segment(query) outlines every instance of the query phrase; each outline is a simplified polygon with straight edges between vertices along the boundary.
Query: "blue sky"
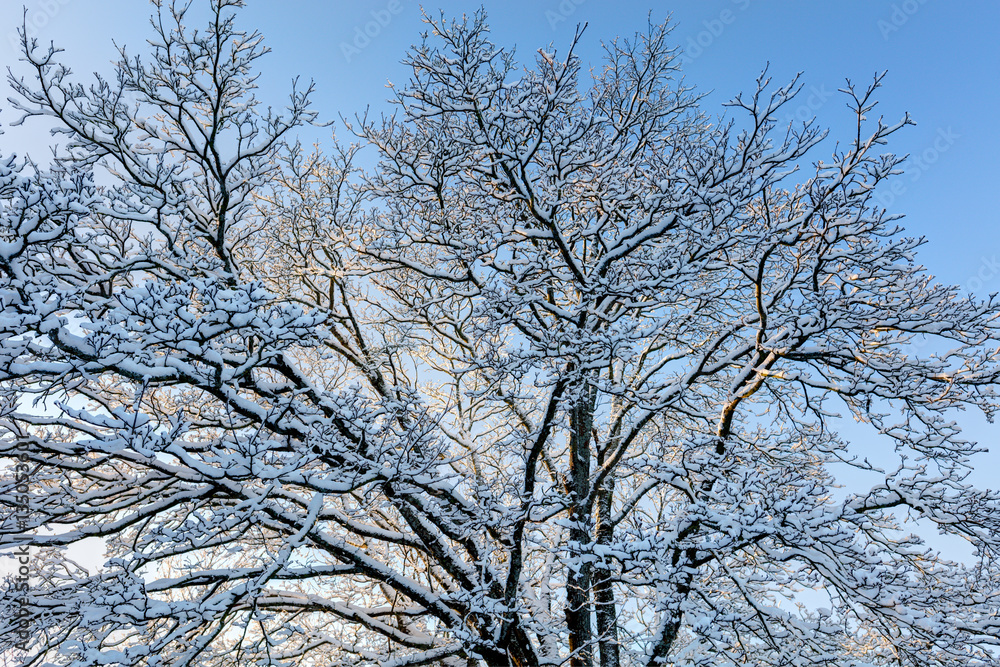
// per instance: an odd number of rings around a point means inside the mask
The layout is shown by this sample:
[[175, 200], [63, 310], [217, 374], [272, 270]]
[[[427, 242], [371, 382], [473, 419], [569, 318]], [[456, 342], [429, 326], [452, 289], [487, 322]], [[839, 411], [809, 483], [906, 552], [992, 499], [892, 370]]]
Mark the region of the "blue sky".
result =
[[[484, 2], [497, 44], [516, 47], [521, 59], [531, 62], [538, 47], [566, 48], [578, 23], [589, 24], [578, 52], [588, 63], [599, 64], [600, 42], [643, 29], [649, 15], [655, 23], [671, 14], [676, 44], [683, 49], [686, 80], [708, 95], [703, 105], [711, 113], [722, 112], [721, 103], [741, 91], [751, 91], [754, 80], [768, 62], [776, 84], [802, 72], [803, 92], [788, 115], [815, 116], [842, 136], [852, 119], [837, 91], [848, 77], [860, 85], [887, 69], [878, 110], [892, 121], [909, 112], [918, 124], [898, 134], [889, 149], [913, 156], [896, 192], [883, 195], [889, 210], [907, 215], [903, 223], [909, 233], [929, 237], [920, 257], [937, 277], [984, 295], [1000, 289], [1000, 219], [998, 212], [1000, 87], [1000, 3], [954, 0], [840, 0], [836, 2], [798, 2], [791, 0], [679, 0], [670, 4], [648, 0], [496, 0]], [[245, 28], [261, 30], [273, 52], [263, 63], [261, 97], [280, 105], [293, 76], [316, 80], [315, 107], [326, 120], [352, 115], [370, 105], [373, 111], [388, 110], [386, 81], [403, 82], [407, 72], [398, 62], [423, 29], [420, 4], [413, 0], [249, 0], [240, 22]], [[29, 33], [67, 48], [65, 58], [83, 79], [95, 70], [109, 72], [113, 39], [139, 53], [143, 48], [151, 6], [141, 0], [25, 0]], [[44, 161], [49, 140], [41, 124], [9, 128], [16, 115], [0, 101], [0, 152], [29, 153]], [[0, 64], [19, 70], [14, 32], [23, 15], [18, 0], [0, 2]], [[962, 418], [974, 436], [995, 449], [999, 430], [970, 415]], [[440, 0], [422, 5], [429, 12], [455, 16], [477, 9], [479, 4]], [[988, 484], [1000, 457], [1000, 451], [982, 460], [977, 481]], [[312, 129], [303, 135], [307, 141], [325, 138], [330, 131]], [[824, 158], [834, 147], [831, 139], [813, 157]]]
[[[909, 112], [918, 124], [898, 135], [890, 149], [914, 156], [897, 192], [883, 195], [890, 209], [906, 214], [906, 230], [929, 237], [921, 258], [936, 276], [984, 294], [1000, 290], [1000, 229], [996, 190], [1000, 172], [1000, 133], [996, 125], [1000, 103], [1000, 49], [997, 45], [1000, 3], [933, 0], [843, 0], [827, 3], [786, 0], [683, 0], [667, 3], [644, 0], [511, 0], [484, 2], [497, 44], [516, 45], [521, 58], [530, 62], [539, 46], [565, 49], [578, 22], [589, 24], [579, 51], [587, 61], [598, 64], [600, 41], [642, 30], [649, 15], [655, 22], [672, 15], [675, 41], [684, 51], [686, 80], [709, 94], [705, 107], [715, 114], [723, 101], [750, 87], [767, 62], [776, 83], [803, 72], [804, 93], [787, 115], [817, 115], [822, 125], [843, 128], [851, 119], [838, 92], [846, 77], [863, 84], [879, 71], [888, 70], [878, 108], [890, 120]], [[407, 73], [398, 62], [423, 29], [420, 4], [413, 0], [362, 0], [323, 2], [316, 0], [250, 0], [242, 18], [243, 26], [260, 29], [274, 52], [263, 62], [262, 96], [279, 104], [293, 75], [316, 81], [315, 105], [325, 119], [352, 114], [370, 105], [375, 112], [386, 108], [386, 81], [403, 82]], [[113, 54], [112, 38], [138, 52], [148, 34], [149, 3], [137, 0], [25, 0], [29, 31], [66, 48], [66, 57], [82, 77], [95, 70], [106, 71]], [[18, 67], [13, 28], [22, 20], [18, 0], [5, 0], [0, 8], [0, 65]], [[46, 141], [41, 124], [28, 128], [8, 128], [0, 140], [0, 149], [44, 156]], [[422, 8], [452, 16], [475, 10], [478, 4], [441, 0]], [[6, 127], [15, 117], [5, 102], [0, 104], [0, 122]], [[313, 131], [307, 139], [326, 137], [327, 131]]]

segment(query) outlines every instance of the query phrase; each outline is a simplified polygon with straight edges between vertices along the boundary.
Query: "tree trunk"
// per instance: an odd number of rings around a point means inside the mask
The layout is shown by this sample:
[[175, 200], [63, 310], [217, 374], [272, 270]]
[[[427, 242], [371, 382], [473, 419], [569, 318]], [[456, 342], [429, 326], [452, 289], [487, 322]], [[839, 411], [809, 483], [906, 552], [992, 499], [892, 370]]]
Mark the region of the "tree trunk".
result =
[[[570, 420], [570, 474], [574, 505], [571, 512], [571, 526], [568, 539], [574, 550], [591, 542], [589, 514], [587, 507], [587, 499], [590, 489], [591, 456], [590, 443], [596, 397], [596, 389], [582, 386], [578, 400], [571, 409]], [[571, 657], [569, 667], [593, 667], [592, 609], [590, 604], [591, 564], [574, 558], [571, 553], [567, 577], [567, 603], [565, 612]]]
[[[594, 593], [600, 667], [619, 667], [620, 661], [617, 626], [617, 611], [615, 595], [612, 583], [610, 566], [602, 561], [596, 564], [594, 575]], [[609, 475], [600, 493], [596, 534], [596, 544], [601, 545], [610, 545], [613, 536], [612, 513], [612, 505], [614, 489], [614, 475]]]

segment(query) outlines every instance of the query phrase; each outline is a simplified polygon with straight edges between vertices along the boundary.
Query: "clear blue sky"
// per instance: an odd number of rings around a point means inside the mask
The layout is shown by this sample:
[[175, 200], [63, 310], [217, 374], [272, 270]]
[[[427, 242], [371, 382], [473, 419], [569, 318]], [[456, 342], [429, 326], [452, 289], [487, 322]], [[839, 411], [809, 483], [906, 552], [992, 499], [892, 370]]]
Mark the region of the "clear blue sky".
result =
[[[879, 96], [881, 112], [892, 121], [908, 110], [918, 124], [899, 135], [890, 149], [915, 156], [889, 209], [905, 214], [907, 232], [929, 237], [921, 258], [933, 274], [982, 294], [1000, 290], [1000, 132], [997, 127], [1000, 104], [1000, 2], [957, 0], [844, 0], [829, 2], [782, 0], [680, 0], [668, 3], [645, 0], [487, 0], [485, 4], [497, 44], [516, 45], [521, 58], [530, 62], [538, 48], [552, 45], [564, 51], [578, 23], [589, 23], [579, 54], [596, 65], [601, 41], [642, 30], [649, 14], [657, 22], [670, 14], [675, 24], [674, 40], [685, 52], [687, 82], [710, 94], [705, 102], [708, 112], [721, 112], [720, 104], [742, 90], [749, 90], [765, 63], [779, 84], [803, 71], [804, 92], [791, 112], [817, 115], [821, 124], [843, 128], [851, 119], [836, 91], [848, 77], [861, 84], [883, 69], [889, 72]], [[244, 27], [260, 29], [274, 52], [264, 62], [262, 97], [280, 104], [293, 75], [316, 81], [315, 106], [326, 120], [350, 115], [369, 105], [376, 111], [386, 109], [386, 81], [402, 82], [407, 75], [399, 60], [422, 31], [420, 4], [413, 0], [250, 0], [241, 20]], [[94, 70], [108, 71], [113, 39], [141, 52], [148, 34], [149, 4], [140, 0], [26, 0], [29, 30], [66, 48], [66, 59], [82, 78]], [[6, 127], [15, 117], [4, 101], [0, 119], [7, 132], [0, 139], [2, 153], [27, 151], [44, 160], [48, 139], [38, 124], [26, 129]], [[0, 64], [19, 69], [12, 36], [22, 17], [19, 0], [1, 0], [0, 5]], [[478, 4], [439, 0], [422, 5], [427, 11], [454, 16], [474, 10]], [[971, 433], [996, 451], [999, 427], [985, 427], [970, 415]], [[997, 451], [980, 466], [979, 484], [988, 483], [1000, 455]], [[308, 141], [328, 135], [318, 129], [304, 136]], [[353, 41], [367, 28], [373, 36]], [[829, 141], [817, 158], [833, 149]]]
[[[997, 195], [1000, 178], [1000, 112], [1000, 3], [962, 0], [840, 0], [836, 2], [805, 2], [790, 0], [680, 0], [668, 3], [645, 0], [488, 0], [484, 3], [498, 44], [515, 45], [522, 58], [530, 62], [537, 48], [551, 44], [564, 50], [578, 22], [589, 23], [580, 52], [589, 61], [597, 63], [600, 41], [642, 30], [650, 13], [655, 22], [670, 14], [676, 26], [672, 37], [686, 52], [686, 79], [703, 91], [713, 91], [705, 103], [711, 111], [721, 110], [719, 103], [750, 86], [767, 62], [776, 81], [783, 82], [801, 70], [805, 87], [797, 114], [816, 114], [822, 124], [837, 127], [850, 120], [837, 91], [847, 77], [864, 83], [878, 71], [890, 71], [880, 95], [882, 112], [893, 120], [909, 110], [918, 125], [905, 131], [889, 148], [929, 159], [915, 160], [890, 208], [906, 214], [907, 230], [930, 238], [921, 257], [935, 275], [979, 292], [1000, 291], [1000, 230]], [[261, 29], [274, 52], [264, 61], [263, 94], [278, 104], [295, 74], [317, 82], [316, 107], [328, 120], [366, 107], [385, 108], [386, 80], [401, 82], [406, 74], [399, 62], [407, 46], [419, 40], [422, 6], [414, 0], [250, 0], [242, 18], [244, 26]], [[30, 30], [67, 48], [66, 58], [82, 77], [96, 69], [107, 71], [114, 39], [137, 51], [143, 47], [151, 5], [141, 0], [25, 0]], [[12, 34], [22, 15], [18, 0], [0, 1], [0, 65], [18, 67]], [[0, 139], [0, 148], [44, 156], [45, 138], [37, 124], [33, 131], [10, 127]], [[478, 4], [440, 0], [422, 5], [427, 11], [456, 16], [475, 9]], [[379, 17], [388, 24], [367, 26], [374, 35], [361, 50], [354, 43], [357, 33]], [[7, 127], [14, 115], [3, 102], [0, 123]]]

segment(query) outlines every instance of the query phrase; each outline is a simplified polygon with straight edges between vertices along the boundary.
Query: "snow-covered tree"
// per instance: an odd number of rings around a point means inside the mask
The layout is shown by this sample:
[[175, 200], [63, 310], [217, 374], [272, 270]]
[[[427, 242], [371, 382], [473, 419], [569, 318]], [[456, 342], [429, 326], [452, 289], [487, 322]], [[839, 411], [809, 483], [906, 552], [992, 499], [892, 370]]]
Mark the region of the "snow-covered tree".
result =
[[[491, 42], [481, 13], [456, 22], [428, 19], [431, 36], [406, 57], [413, 77], [396, 91], [394, 117], [352, 123], [358, 144], [311, 156], [285, 142], [292, 129], [314, 119], [306, 91], [296, 91], [282, 115], [263, 108], [252, 95], [262, 40], [233, 26], [240, 0], [214, 0], [207, 30], [190, 31], [183, 4], [160, 10], [148, 56], [121, 55], [114, 78], [83, 87], [57, 62], [58, 51], [23, 44], [35, 78], [13, 80], [22, 113], [48, 117], [65, 136], [58, 157], [48, 169], [7, 158], [0, 169], [0, 456], [11, 462], [0, 485], [0, 545], [31, 548], [34, 572], [28, 591], [11, 580], [0, 599], [0, 650], [15, 650], [23, 611], [30, 611], [28, 665], [572, 665], [922, 665], [1000, 665], [1000, 497], [965, 483], [978, 445], [963, 439], [955, 412], [971, 407], [991, 416], [998, 402], [997, 307], [935, 282], [914, 259], [920, 239], [906, 237], [872, 195], [898, 169], [902, 158], [880, 152], [891, 134], [911, 122], [872, 120], [877, 85], [844, 88], [858, 130], [824, 162], [808, 157], [826, 135], [811, 123], [785, 128], [775, 120], [798, 89], [758, 80], [755, 92], [730, 103], [729, 120], [710, 118], [680, 79], [665, 25], [608, 45], [603, 68], [586, 77], [575, 54], [542, 51], [527, 70]], [[94, 573], [68, 560], [66, 547], [100, 537], [108, 560]], [[964, 562], [949, 561], [923, 539], [935, 531], [970, 545]], [[380, 156], [367, 172], [354, 166], [358, 149]]]

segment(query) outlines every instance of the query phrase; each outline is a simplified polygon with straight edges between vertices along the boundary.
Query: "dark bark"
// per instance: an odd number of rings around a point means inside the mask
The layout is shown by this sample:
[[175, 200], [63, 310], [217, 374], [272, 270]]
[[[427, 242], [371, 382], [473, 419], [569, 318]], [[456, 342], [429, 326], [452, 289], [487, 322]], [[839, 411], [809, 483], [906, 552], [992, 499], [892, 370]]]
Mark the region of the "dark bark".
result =
[[[596, 398], [596, 390], [591, 387], [581, 387], [579, 397], [571, 409], [570, 420], [570, 482], [574, 503], [571, 513], [570, 543], [579, 547], [590, 543], [591, 539], [588, 503], [590, 488], [591, 458], [591, 435]], [[565, 614], [569, 637], [570, 667], [593, 667], [593, 639], [592, 626], [593, 616], [590, 600], [592, 564], [578, 561], [568, 567], [567, 582], [567, 602]]]
[[[656, 642], [647, 665], [653, 667], [666, 661], [679, 633], [682, 621], [681, 605], [690, 593], [697, 561], [697, 550], [690, 547], [684, 548], [678, 547], [674, 549], [671, 561], [674, 577], [673, 585], [676, 592], [673, 600], [668, 601], [661, 613], [661, 623]], [[723, 457], [726, 453], [726, 439], [730, 436], [733, 420], [736, 410], [743, 398], [757, 390], [764, 381], [764, 376], [754, 374], [742, 384], [748, 390], [732, 399], [723, 408], [716, 434], [717, 438], [715, 452], [718, 457]], [[682, 543], [685, 539], [701, 530], [701, 521], [694, 520], [678, 533], [678, 543]], [[773, 354], [764, 358], [762, 353], [758, 353], [756, 367], [771, 368], [776, 358]], [[705, 493], [710, 493], [716, 481], [710, 478], [702, 481], [699, 488]]]
[[[594, 578], [594, 599], [599, 651], [599, 667], [620, 667], [620, 651], [618, 642], [617, 607], [612, 581], [612, 573], [610, 563], [599, 562], [595, 567]], [[614, 476], [610, 475], [606, 478], [604, 486], [600, 491], [596, 532], [596, 544], [601, 545], [609, 545], [613, 539], [612, 506], [614, 487]]]
[[[676, 593], [674, 599], [668, 602], [665, 609], [661, 611], [661, 623], [657, 639], [647, 665], [653, 667], [665, 663], [679, 634], [683, 618], [681, 606], [690, 593], [694, 574], [694, 570], [690, 565], [695, 562], [695, 549], [676, 549], [672, 559], [672, 564], [676, 579], [673, 583]], [[693, 532], [700, 528], [696, 523], [691, 526]]]

